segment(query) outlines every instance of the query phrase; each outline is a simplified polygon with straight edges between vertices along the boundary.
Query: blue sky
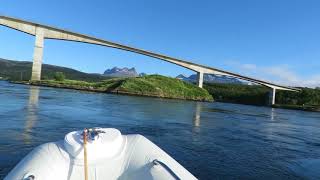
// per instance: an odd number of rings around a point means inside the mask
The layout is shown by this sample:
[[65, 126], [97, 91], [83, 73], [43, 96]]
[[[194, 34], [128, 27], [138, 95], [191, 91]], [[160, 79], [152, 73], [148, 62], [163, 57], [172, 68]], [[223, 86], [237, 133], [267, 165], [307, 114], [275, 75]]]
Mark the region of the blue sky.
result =
[[[110, 1], [103, 0], [87, 1], [72, 0], [38, 1], [31, 0], [25, 1], [17, 0], [1, 1], [0, 14], [24, 19], [58, 27], [128, 45], [211, 66], [286, 85], [297, 85], [313, 87], [320, 86], [320, 1], [314, 0], [224, 0], [217, 1], [209, 0], [205, 1], [171, 0], [152, 1], [148, 0], [122, 1], [118, 0]], [[114, 49], [79, 43], [53, 40], [45, 40], [44, 63], [70, 67], [86, 72], [95, 73], [101, 73], [106, 69], [114, 66], [123, 67], [135, 67], [139, 72], [154, 73], [175, 76], [181, 73], [189, 75], [194, 72], [159, 60]], [[34, 37], [0, 26], [0, 58], [32, 61]]]

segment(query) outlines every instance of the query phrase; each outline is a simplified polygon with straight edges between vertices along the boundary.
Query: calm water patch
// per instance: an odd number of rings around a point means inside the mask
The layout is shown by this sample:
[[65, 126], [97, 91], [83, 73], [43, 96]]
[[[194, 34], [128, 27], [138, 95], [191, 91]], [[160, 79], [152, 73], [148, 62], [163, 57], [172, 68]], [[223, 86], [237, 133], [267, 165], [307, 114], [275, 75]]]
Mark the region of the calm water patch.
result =
[[116, 95], [83, 92], [72, 90], [37, 87], [10, 84], [0, 80], [0, 180], [14, 167], [19, 160], [35, 147], [45, 142], [61, 140], [67, 132], [88, 127], [114, 127], [120, 129], [122, 133], [140, 133], [154, 142], [167, 152], [197, 177], [203, 179], [320, 179], [320, 113], [307, 112], [241, 105], [220, 103], [208, 103], [150, 98]]

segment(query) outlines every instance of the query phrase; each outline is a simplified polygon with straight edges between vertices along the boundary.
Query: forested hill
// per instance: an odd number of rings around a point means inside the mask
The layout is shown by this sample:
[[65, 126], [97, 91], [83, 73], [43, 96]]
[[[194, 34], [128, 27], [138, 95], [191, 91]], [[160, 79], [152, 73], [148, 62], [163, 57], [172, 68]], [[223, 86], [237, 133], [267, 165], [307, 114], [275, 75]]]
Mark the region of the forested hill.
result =
[[[0, 58], [0, 77], [2, 77], [2, 79], [17, 80], [30, 80], [32, 67], [32, 62], [26, 61], [18, 61], [8, 60]], [[108, 79], [108, 78], [98, 74], [90, 74], [75, 70], [75, 69], [68, 68], [64, 67], [45, 64], [43, 64], [42, 69], [42, 79], [53, 79], [55, 73], [58, 72], [63, 72], [66, 77], [66, 78], [75, 80], [92, 81], [99, 81], [104, 79]]]
[[[256, 85], [227, 84], [215, 83], [214, 85], [213, 83], [209, 84], [208, 83], [204, 85], [205, 90], [206, 88], [210, 94], [213, 95], [216, 101], [236, 103], [244, 104], [259, 105], [264, 105], [268, 104], [268, 96], [270, 89], [262, 86]], [[298, 87], [302, 90], [300, 92], [284, 91], [280, 90], [276, 91], [276, 104], [281, 105], [291, 106], [293, 108], [298, 108], [302, 109], [308, 107], [315, 107], [320, 110], [320, 88], [315, 89], [303, 87]]]

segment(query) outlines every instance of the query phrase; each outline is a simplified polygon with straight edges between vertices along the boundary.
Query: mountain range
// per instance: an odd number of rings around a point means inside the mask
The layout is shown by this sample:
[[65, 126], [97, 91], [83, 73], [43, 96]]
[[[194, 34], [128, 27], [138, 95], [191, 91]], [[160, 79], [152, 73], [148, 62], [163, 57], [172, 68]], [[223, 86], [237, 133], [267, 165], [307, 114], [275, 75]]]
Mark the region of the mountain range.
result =
[[[235, 78], [222, 75], [204, 74], [204, 82], [209, 83], [218, 83], [235, 84], [246, 84], [246, 83]], [[184, 75], [181, 74], [176, 77], [176, 78], [181, 80], [194, 83], [197, 82], [197, 75], [195, 74], [193, 74], [188, 77]]]

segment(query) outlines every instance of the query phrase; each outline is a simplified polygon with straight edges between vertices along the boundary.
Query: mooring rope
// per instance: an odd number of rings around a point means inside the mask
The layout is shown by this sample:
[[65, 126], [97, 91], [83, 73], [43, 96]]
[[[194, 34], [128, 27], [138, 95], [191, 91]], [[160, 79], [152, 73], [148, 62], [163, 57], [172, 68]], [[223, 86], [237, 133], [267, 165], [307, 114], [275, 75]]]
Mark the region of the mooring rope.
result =
[[86, 148], [87, 142], [87, 134], [88, 130], [85, 128], [83, 132], [83, 138], [84, 154], [84, 172], [85, 180], [88, 180], [88, 171], [87, 156], [87, 146]]

